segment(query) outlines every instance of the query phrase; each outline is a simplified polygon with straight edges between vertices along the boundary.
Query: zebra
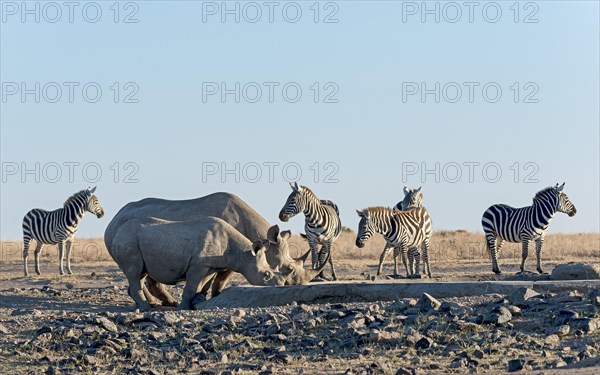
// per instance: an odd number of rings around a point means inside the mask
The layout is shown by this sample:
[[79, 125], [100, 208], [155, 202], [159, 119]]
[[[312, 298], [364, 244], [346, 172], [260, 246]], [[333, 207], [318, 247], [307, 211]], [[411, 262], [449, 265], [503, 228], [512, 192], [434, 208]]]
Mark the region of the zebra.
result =
[[[422, 207], [423, 196], [421, 192], [422, 187], [414, 189], [410, 189], [406, 186], [404, 186], [403, 191], [405, 196], [403, 200], [397, 203], [394, 209], [404, 211], [416, 207]], [[412, 247], [408, 249], [408, 258], [411, 275], [415, 273], [415, 266], [417, 269], [420, 265], [420, 253], [417, 247]], [[391, 246], [385, 246], [380, 258], [377, 275], [379, 276], [382, 272], [383, 263], [385, 259], [394, 248]]]
[[401, 211], [404, 211], [410, 208], [417, 207], [422, 207], [423, 196], [421, 192], [422, 187], [415, 189], [410, 189], [406, 186], [404, 186], [403, 191], [405, 196], [403, 200], [397, 203], [397, 204], [394, 208]]
[[67, 272], [72, 275], [71, 264], [71, 248], [73, 240], [78, 228], [79, 223], [86, 211], [93, 213], [98, 219], [104, 215], [104, 211], [100, 204], [98, 199], [94, 194], [96, 187], [92, 189], [84, 189], [74, 194], [65, 201], [63, 208], [52, 211], [48, 211], [41, 209], [32, 209], [23, 217], [23, 234], [24, 248], [23, 252], [24, 270], [25, 276], [28, 276], [27, 260], [29, 253], [29, 246], [32, 239], [37, 240], [37, 245], [34, 252], [35, 258], [35, 270], [38, 275], [41, 275], [39, 264], [39, 255], [42, 249], [45, 244], [52, 245], [58, 244], [59, 258], [59, 271], [62, 276], [64, 274], [63, 263], [63, 245], [66, 245], [67, 263]]
[[517, 208], [502, 204], [491, 205], [484, 213], [482, 219], [482, 225], [486, 238], [488, 250], [492, 259], [492, 271], [497, 274], [501, 273], [497, 259], [504, 242], [522, 243], [522, 257], [520, 269], [523, 273], [525, 269], [525, 262], [528, 255], [529, 242], [533, 240], [536, 244], [537, 270], [540, 274], [543, 273], [541, 262], [542, 245], [551, 220], [556, 212], [566, 213], [570, 217], [574, 216], [577, 211], [574, 205], [563, 191], [565, 183], [559, 186], [549, 187], [537, 192], [533, 199], [533, 205]]
[[[315, 194], [306, 186], [301, 186], [296, 182], [290, 184], [292, 191], [280, 212], [279, 217], [281, 221], [286, 222], [292, 217], [302, 212], [305, 214], [305, 226], [306, 236], [311, 250], [312, 258], [312, 265], [313, 269], [318, 269], [331, 250], [332, 245], [340, 235], [342, 228], [339, 216], [339, 210], [336, 204], [330, 201], [319, 200]], [[338, 280], [333, 263], [332, 255], [330, 253], [329, 262], [331, 268], [333, 280]], [[322, 248], [317, 252], [320, 244]], [[320, 277], [324, 278], [321, 273]]]
[[359, 223], [358, 232], [356, 240], [356, 246], [360, 248], [364, 247], [369, 238], [375, 233], [382, 234], [386, 241], [386, 248], [384, 252], [389, 248], [394, 248], [394, 275], [398, 275], [398, 256], [401, 252], [403, 263], [406, 269], [407, 277], [421, 277], [419, 268], [418, 266], [415, 273], [409, 272], [407, 261], [408, 248], [422, 246], [425, 273], [431, 278], [428, 255], [429, 243], [432, 233], [432, 224], [430, 216], [424, 207], [416, 207], [405, 211], [401, 211], [389, 208], [381, 207], [370, 207], [365, 209], [356, 211], [358, 215], [361, 219]]

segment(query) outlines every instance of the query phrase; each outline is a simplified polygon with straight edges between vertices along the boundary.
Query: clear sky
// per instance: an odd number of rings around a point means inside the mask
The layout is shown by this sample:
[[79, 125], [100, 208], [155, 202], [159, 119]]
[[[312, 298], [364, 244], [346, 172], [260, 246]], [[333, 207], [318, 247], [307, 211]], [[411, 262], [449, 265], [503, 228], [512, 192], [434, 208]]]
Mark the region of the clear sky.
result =
[[[481, 213], [493, 203], [528, 206], [537, 190], [566, 181], [565, 190], [579, 211], [574, 218], [559, 214], [551, 224], [550, 233], [600, 231], [599, 6], [597, 1], [475, 2], [471, 7], [464, 3], [422, 2], [379, 1], [293, 2], [228, 2], [224, 11], [221, 1], [140, 1], [115, 4], [113, 0], [52, 5], [42, 2], [1, 2], [1, 151], [2, 169], [0, 238], [20, 239], [22, 216], [31, 208], [57, 209], [71, 193], [94, 185], [107, 214], [101, 221], [88, 214], [79, 228], [79, 237], [101, 236], [113, 215], [128, 202], [152, 196], [173, 199], [198, 197], [221, 190], [238, 194], [273, 224], [290, 191], [288, 184], [301, 171], [299, 182], [312, 188], [318, 196], [338, 203], [343, 224], [355, 230], [358, 222], [355, 210], [373, 205], [393, 206], [403, 197], [402, 186], [423, 186], [424, 200], [436, 229], [481, 231]], [[303, 227], [303, 217], [281, 225], [298, 233]]]

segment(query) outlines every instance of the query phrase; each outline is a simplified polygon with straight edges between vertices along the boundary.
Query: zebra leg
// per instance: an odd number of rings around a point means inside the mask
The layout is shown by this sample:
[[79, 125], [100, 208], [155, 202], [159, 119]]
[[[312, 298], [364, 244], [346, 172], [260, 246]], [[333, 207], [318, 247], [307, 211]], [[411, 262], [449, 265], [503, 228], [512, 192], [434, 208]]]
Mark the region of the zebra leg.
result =
[[71, 267], [71, 258], [72, 242], [73, 241], [70, 240], [66, 241], [66, 255], [67, 273], [69, 274], [73, 274]]
[[486, 233], [486, 239], [488, 250], [490, 254], [492, 261], [492, 271], [497, 274], [502, 274], [498, 264], [498, 253], [502, 245], [503, 240], [498, 237], [492, 233]]
[[408, 251], [410, 266], [411, 277], [414, 278], [421, 278], [420, 269], [420, 255], [417, 248], [415, 247], [411, 247]]
[[309, 241], [310, 251], [311, 249], [312, 263], [312, 268], [314, 269], [318, 269], [319, 267], [318, 247], [318, 243], [311, 241]]
[[400, 245], [402, 246], [400, 247], [403, 265], [405, 266], [406, 274], [407, 272], [407, 277], [409, 278], [413, 275], [409, 272], [408, 263], [408, 247], [407, 249], [404, 245]]
[[39, 260], [40, 254], [43, 248], [43, 243], [39, 241], [38, 241], [34, 252], [35, 264], [35, 270], [36, 274], [41, 275]]
[[234, 276], [233, 271], [229, 270], [226, 271], [218, 272], [215, 277], [212, 283], [211, 292], [211, 298], [218, 296], [223, 290], [226, 286], [230, 278]]
[[383, 252], [381, 254], [379, 263], [378, 267], [377, 276], [380, 276], [382, 272], [383, 263], [386, 257], [391, 251], [393, 248], [394, 247], [390, 245], [386, 245], [384, 248]]
[[24, 276], [29, 276], [28, 271], [27, 262], [29, 250], [30, 243], [31, 239], [27, 238], [24, 239], [23, 258]]
[[520, 268], [521, 272], [524, 272], [525, 270], [525, 262], [528, 256], [528, 250], [529, 240], [523, 240], [522, 243], [522, 259]]
[[423, 242], [422, 246], [423, 258], [424, 269], [424, 273], [430, 278], [432, 278], [430, 266], [429, 261], [428, 250], [429, 252], [429, 240], [427, 239]]
[[142, 283], [143, 292], [147, 300], [150, 304], [162, 304], [162, 306], [176, 306], [177, 302], [166, 289], [164, 284], [158, 282], [148, 276], [147, 276], [144, 283]]
[[331, 267], [332, 275], [332, 280], [335, 281], [337, 280], [337, 277], [333, 263], [333, 255], [331, 252], [331, 243], [327, 243], [322, 246], [322, 247], [319, 254], [319, 263], [322, 264], [329, 253], [329, 263]]
[[399, 249], [396, 245], [396, 247], [394, 247], [394, 251], [393, 255], [394, 259], [394, 276], [398, 276], [398, 261]]
[[536, 248], [537, 266], [537, 270], [540, 274], [544, 273], [543, 268], [542, 270], [541, 263], [542, 247], [544, 239], [543, 240], [543, 237], [536, 240]]
[[64, 259], [64, 241], [62, 241], [58, 243], [58, 247], [59, 267], [59, 271], [60, 275], [64, 275], [63, 261]]

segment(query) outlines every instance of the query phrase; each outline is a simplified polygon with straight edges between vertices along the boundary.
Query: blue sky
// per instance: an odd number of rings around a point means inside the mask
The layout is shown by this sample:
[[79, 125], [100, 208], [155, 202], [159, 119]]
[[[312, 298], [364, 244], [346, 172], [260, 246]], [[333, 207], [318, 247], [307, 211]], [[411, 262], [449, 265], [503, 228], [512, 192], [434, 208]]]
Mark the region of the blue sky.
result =
[[[343, 224], [356, 230], [358, 220], [354, 210], [372, 205], [393, 205], [403, 197], [402, 186], [423, 186], [424, 200], [436, 229], [480, 230], [481, 213], [493, 203], [527, 206], [536, 192], [549, 185], [566, 182], [565, 190], [577, 207], [577, 216], [557, 215], [550, 232], [599, 232], [600, 228], [599, 10], [597, 1], [553, 1], [519, 2], [518, 14], [513, 2], [478, 2], [469, 21], [469, 9], [459, 2], [461, 18], [447, 2], [427, 2], [428, 10], [439, 6], [439, 23], [433, 14], [423, 14], [422, 2], [362, 1], [318, 2], [318, 16], [313, 1], [275, 2], [272, 23], [264, 3], [227, 2], [229, 9], [240, 8], [239, 23], [228, 13], [222, 23], [221, 2], [181, 1], [120, 2], [118, 15], [112, 2], [97, 1], [101, 16], [86, 2], [77, 3], [71, 23], [65, 6], [59, 19], [55, 9], [39, 1], [39, 23], [16, 2], [2, 2], [0, 65], [2, 96], [0, 103], [2, 176], [0, 238], [19, 239], [22, 216], [31, 208], [57, 209], [70, 194], [94, 184], [107, 215], [102, 221], [87, 215], [79, 230], [79, 237], [101, 236], [110, 219], [125, 203], [151, 196], [178, 199], [197, 197], [221, 190], [239, 194], [273, 224], [290, 191], [288, 183], [301, 170], [300, 182], [339, 205]], [[239, 81], [239, 104], [232, 93], [209, 95], [206, 88], [234, 90]], [[297, 232], [303, 228], [303, 219], [296, 218], [281, 226]], [[22, 88], [34, 91], [39, 82], [39, 104], [33, 92], [22, 97]], [[438, 82], [439, 103], [434, 92], [421, 97], [421, 89], [434, 90]], [[239, 162], [239, 171], [222, 175], [222, 167], [234, 170]], [[407, 90], [418, 87], [419, 92], [410, 96]], [[69, 99], [69, 87], [73, 88], [72, 104]], [[256, 100], [256, 86], [263, 94]], [[269, 164], [275, 173], [269, 180]], [[26, 3], [35, 11], [36, 2]], [[258, 18], [255, 3], [263, 14]], [[71, 180], [68, 165], [74, 166]], [[63, 94], [57, 99], [56, 86]]]

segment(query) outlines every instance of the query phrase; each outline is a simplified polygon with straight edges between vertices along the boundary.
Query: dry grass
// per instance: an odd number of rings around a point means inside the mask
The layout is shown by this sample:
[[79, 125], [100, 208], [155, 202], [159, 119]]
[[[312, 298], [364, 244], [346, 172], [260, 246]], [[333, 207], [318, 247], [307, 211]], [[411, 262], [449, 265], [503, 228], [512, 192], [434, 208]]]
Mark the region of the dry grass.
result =
[[[483, 234], [463, 231], [442, 231], [433, 233], [429, 257], [432, 263], [441, 263], [463, 261], [485, 262], [489, 260]], [[543, 260], [564, 262], [576, 261], [600, 262], [600, 233], [584, 233], [580, 234], [551, 234], [546, 237], [543, 250]], [[371, 239], [362, 250], [355, 246], [355, 233], [349, 232], [344, 232], [334, 245], [334, 259], [347, 261], [358, 260], [362, 261], [369, 260], [377, 261], [384, 247], [384, 239], [378, 235]], [[101, 238], [76, 239], [73, 252], [73, 262], [100, 261], [112, 261]], [[23, 241], [0, 241], [2, 262], [22, 260]], [[521, 260], [521, 244], [507, 244], [503, 247], [501, 258], [505, 260]], [[298, 236], [293, 236], [290, 242], [291, 253], [295, 256], [299, 256], [308, 249], [307, 242]], [[45, 246], [41, 258], [47, 260], [57, 259], [57, 246]], [[535, 256], [534, 245], [530, 244], [530, 257]], [[33, 258], [33, 249], [30, 249], [30, 258]]]

